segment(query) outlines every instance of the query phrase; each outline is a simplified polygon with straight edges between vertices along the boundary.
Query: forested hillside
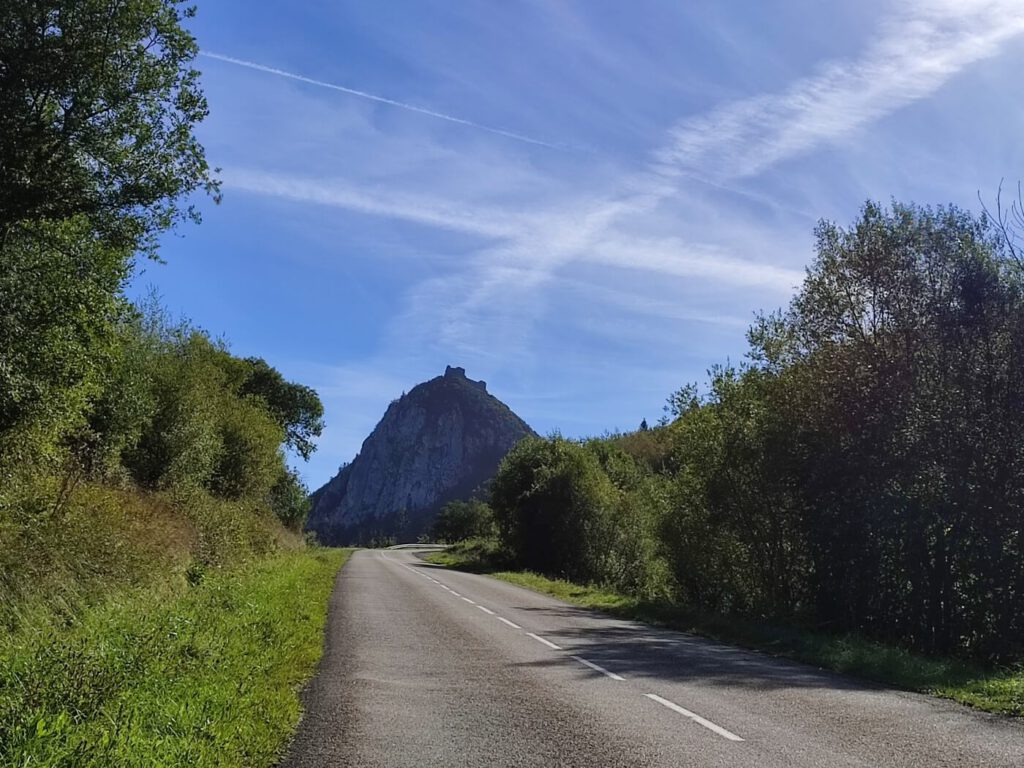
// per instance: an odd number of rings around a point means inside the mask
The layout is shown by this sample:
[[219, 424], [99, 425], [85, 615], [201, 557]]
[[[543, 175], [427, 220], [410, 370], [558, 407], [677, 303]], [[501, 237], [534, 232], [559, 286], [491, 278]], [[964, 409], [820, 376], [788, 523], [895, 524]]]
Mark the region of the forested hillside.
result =
[[[0, 4], [0, 765], [267, 764], [276, 757], [298, 715], [295, 687], [318, 658], [325, 600], [342, 556], [305, 553], [300, 531], [308, 506], [307, 493], [285, 456], [308, 457], [322, 428], [322, 404], [313, 389], [289, 381], [261, 358], [234, 356], [226, 344], [186, 321], [172, 320], [156, 299], [134, 306], [124, 291], [142, 261], [157, 259], [160, 236], [182, 223], [198, 221], [194, 195], [205, 190], [218, 199], [218, 183], [193, 132], [208, 110], [192, 62], [199, 48], [185, 26], [194, 11], [175, 0], [52, 2], [17, 0]], [[230, 698], [235, 706], [216, 717], [217, 731], [210, 732], [210, 714]], [[262, 658], [255, 674], [248, 662]]]
[[814, 261], [788, 309], [759, 317], [749, 331], [749, 354], [743, 363], [716, 365], [706, 385], [687, 385], [672, 395], [660, 427], [588, 441], [526, 439], [508, 456], [493, 485], [493, 508], [506, 554], [517, 566], [580, 582], [607, 584], [632, 595], [662, 597], [711, 612], [790, 622], [829, 631], [853, 631], [921, 650], [1009, 661], [1024, 657], [1024, 266], [1018, 245], [1020, 204], [993, 219], [950, 208], [868, 204], [848, 229], [826, 222], [818, 226]]
[[[17, 556], [19, 542], [46, 521], [61, 519], [87, 484], [159, 494], [189, 510], [203, 499], [252, 505], [254, 516], [269, 511], [298, 531], [305, 514], [306, 492], [284, 461], [286, 447], [307, 457], [321, 428], [322, 406], [312, 389], [288, 382], [262, 359], [233, 357], [226, 345], [186, 322], [173, 322], [156, 301], [134, 307], [123, 292], [140, 259], [156, 258], [159, 235], [184, 220], [198, 220], [189, 195], [204, 188], [216, 197], [219, 189], [192, 130], [207, 112], [192, 61], [198, 48], [182, 24], [193, 12], [176, 2], [137, 1], [126, 3], [9, 3], [1, 14], [3, 69], [0, 84], [0, 415], [0, 504], [5, 560]], [[7, 596], [27, 588], [17, 562], [0, 571]]]

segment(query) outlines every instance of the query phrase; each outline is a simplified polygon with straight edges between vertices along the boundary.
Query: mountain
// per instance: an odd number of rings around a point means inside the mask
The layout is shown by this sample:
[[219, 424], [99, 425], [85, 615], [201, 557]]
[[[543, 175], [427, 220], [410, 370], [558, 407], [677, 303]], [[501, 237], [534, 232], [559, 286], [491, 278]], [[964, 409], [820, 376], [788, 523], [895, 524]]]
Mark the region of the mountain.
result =
[[534, 433], [528, 425], [499, 400], [487, 392], [486, 382], [468, 379], [463, 368], [447, 366], [445, 374], [423, 383], [390, 404], [382, 419], [364, 442], [360, 453], [332, 479], [311, 495], [312, 506], [306, 526], [325, 544], [366, 543], [375, 538], [390, 537], [410, 542], [428, 531], [440, 507], [451, 500], [467, 498], [493, 477], [502, 458], [521, 438]]

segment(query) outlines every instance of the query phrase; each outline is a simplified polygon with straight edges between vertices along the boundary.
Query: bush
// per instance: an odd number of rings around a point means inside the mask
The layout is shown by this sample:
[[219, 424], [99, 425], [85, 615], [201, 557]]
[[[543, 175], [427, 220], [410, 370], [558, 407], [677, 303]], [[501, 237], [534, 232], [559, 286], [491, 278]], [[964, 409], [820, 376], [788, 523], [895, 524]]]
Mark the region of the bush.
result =
[[468, 501], [452, 501], [442, 507], [433, 525], [432, 532], [433, 538], [441, 542], [453, 543], [476, 538], [484, 539], [496, 536], [497, 530], [493, 512], [488, 504], [480, 500], [473, 499]]
[[601, 468], [596, 456], [579, 444], [556, 436], [548, 440], [530, 437], [519, 442], [503, 461], [492, 486], [492, 502], [501, 537], [522, 567], [543, 573], [587, 581], [601, 578], [600, 564], [617, 496], [616, 489]]
[[[281, 522], [290, 529], [297, 532], [302, 530], [304, 524], [311, 506], [308, 490], [295, 472], [287, 469], [279, 475], [278, 480], [270, 490], [269, 497], [270, 508]], [[314, 536], [310, 533], [306, 536]]]

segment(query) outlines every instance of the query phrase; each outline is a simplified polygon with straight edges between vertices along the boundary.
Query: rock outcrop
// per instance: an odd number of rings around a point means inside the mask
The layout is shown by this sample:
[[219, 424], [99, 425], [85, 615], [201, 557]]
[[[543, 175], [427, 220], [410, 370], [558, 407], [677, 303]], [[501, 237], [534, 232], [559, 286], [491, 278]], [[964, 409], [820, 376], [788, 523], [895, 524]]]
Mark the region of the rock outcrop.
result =
[[392, 402], [354, 460], [314, 494], [306, 529], [315, 532], [321, 542], [331, 545], [365, 543], [385, 537], [410, 542], [429, 530], [439, 508], [451, 500], [468, 498], [492, 478], [502, 458], [523, 437], [533, 433], [527, 424], [500, 401], [488, 393], [485, 382], [468, 379], [463, 368], [448, 367], [443, 375], [414, 387], [409, 393]]

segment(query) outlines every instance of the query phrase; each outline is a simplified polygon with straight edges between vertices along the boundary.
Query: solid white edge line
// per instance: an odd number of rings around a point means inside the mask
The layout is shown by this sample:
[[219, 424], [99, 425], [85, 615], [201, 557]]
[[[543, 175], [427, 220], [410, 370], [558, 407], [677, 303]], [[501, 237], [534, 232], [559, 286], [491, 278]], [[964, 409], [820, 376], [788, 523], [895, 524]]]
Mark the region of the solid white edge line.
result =
[[623, 677], [587, 660], [578, 656], [572, 655], [571, 658], [592, 669], [616, 681], [624, 681]]
[[532, 633], [527, 632], [526, 634], [532, 638], [545, 645], [553, 649], [558, 650], [562, 650], [561, 647], [549, 641], [544, 638]]
[[513, 628], [513, 629], [520, 630], [522, 629], [522, 627], [507, 619], [499, 616], [498, 620]]
[[714, 723], [674, 703], [655, 694], [647, 693], [644, 696], [696, 722], [706, 728], [731, 741], [738, 742], [744, 741], [744, 739]]
[[489, 615], [495, 615], [493, 611], [486, 607], [481, 605], [477, 605], [478, 608]]

